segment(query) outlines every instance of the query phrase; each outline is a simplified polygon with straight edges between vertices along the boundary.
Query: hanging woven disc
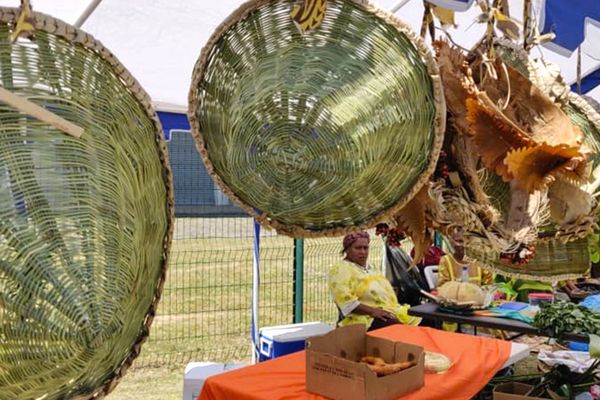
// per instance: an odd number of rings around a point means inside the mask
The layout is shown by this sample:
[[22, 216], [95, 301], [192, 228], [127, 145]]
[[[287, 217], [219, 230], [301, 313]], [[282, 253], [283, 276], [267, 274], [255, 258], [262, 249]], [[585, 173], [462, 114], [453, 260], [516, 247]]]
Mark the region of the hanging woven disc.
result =
[[[11, 33], [19, 14], [19, 9], [0, 8], [0, 81], [2, 88], [0, 113], [0, 399], [84, 399], [101, 397], [111, 390], [139, 352], [153, 318], [164, 280], [173, 222], [173, 206], [171, 176], [161, 127], [145, 92], [109, 51], [85, 32], [43, 14], [33, 13], [33, 35], [11, 41]], [[81, 129], [79, 137], [69, 136], [71, 128]]]
[[353, 229], [370, 227], [392, 215], [410, 200], [428, 179], [435, 165], [443, 139], [445, 108], [437, 67], [428, 49], [409, 28], [393, 16], [362, 0], [329, 0], [321, 25], [303, 34], [289, 15], [297, 2], [290, 0], [271, 1], [257, 0], [246, 3], [221, 24], [203, 50], [194, 70], [189, 97], [189, 115], [195, 140], [209, 173], [228, 195], [263, 224], [293, 237], [340, 234]]

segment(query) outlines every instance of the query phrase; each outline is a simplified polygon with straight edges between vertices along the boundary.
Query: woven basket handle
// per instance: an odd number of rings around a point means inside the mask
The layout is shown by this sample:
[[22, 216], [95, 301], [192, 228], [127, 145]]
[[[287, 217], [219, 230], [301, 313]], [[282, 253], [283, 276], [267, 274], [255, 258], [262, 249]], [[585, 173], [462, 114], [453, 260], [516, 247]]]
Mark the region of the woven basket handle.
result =
[[[0, 100], [19, 111], [33, 117], [54, 127], [74, 137], [80, 138], [84, 129], [78, 126], [24, 98], [0, 86]], [[14, 30], [11, 35], [11, 41], [14, 42], [20, 37], [32, 38], [35, 28], [35, 24], [33, 14], [29, 0], [21, 0], [21, 5], [19, 15], [16, 22]]]
[[0, 101], [1, 101], [11, 106], [17, 110], [31, 116], [56, 128], [76, 138], [80, 138], [84, 129], [76, 125], [53, 113], [22, 97], [13, 93], [5, 88], [0, 87]]

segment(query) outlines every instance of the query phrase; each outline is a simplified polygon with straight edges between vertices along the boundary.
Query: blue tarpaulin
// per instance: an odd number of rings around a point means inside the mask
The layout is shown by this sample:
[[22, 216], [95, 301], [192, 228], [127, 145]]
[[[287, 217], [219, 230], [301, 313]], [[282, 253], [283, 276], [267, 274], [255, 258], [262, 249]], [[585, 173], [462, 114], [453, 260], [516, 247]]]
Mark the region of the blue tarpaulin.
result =
[[[581, 94], [585, 94], [592, 90], [600, 84], [600, 68], [588, 74], [581, 80]], [[571, 90], [578, 93], [577, 87], [577, 83], [575, 83], [571, 86]]]
[[581, 44], [584, 40], [585, 27], [588, 23], [600, 26], [600, 1], [596, 0], [545, 0], [543, 10], [543, 26], [542, 33], [547, 33], [551, 32], [556, 35], [552, 42], [556, 45], [571, 52], [575, 51]]

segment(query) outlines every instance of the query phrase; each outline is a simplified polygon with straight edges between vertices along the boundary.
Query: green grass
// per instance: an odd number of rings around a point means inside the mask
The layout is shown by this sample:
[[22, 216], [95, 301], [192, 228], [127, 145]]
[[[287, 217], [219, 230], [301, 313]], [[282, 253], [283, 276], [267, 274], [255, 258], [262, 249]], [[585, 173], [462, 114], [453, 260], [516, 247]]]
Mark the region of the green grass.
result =
[[[180, 399], [182, 395], [183, 373], [186, 363], [193, 361], [250, 362], [251, 354], [251, 311], [253, 251], [252, 220], [248, 218], [179, 218], [176, 224], [169, 269], [158, 313], [152, 325], [149, 338], [131, 369], [108, 398], [115, 400], [139, 398], [161, 400]], [[261, 239], [261, 273], [259, 327], [293, 323], [293, 272], [294, 254], [293, 239], [264, 230]], [[304, 245], [304, 321], [321, 321], [333, 324], [338, 316], [327, 289], [326, 276], [329, 265], [340, 258], [341, 242], [339, 238], [306, 239]], [[370, 260], [373, 265], [379, 265], [381, 258], [381, 247], [378, 239], [373, 241]]]
[[107, 399], [116, 400], [181, 400], [183, 392], [183, 369], [155, 368], [145, 368], [130, 370], [112, 393], [107, 396]]

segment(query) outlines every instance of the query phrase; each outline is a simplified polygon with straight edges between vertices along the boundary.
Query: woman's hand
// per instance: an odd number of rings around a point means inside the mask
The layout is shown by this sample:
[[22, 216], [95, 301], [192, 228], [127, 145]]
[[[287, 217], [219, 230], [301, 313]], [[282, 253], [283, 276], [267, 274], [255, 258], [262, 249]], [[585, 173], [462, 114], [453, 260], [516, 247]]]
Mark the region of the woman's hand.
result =
[[371, 316], [377, 319], [379, 319], [383, 321], [396, 321], [398, 320], [395, 314], [392, 313], [383, 309], [377, 308], [373, 308], [371, 314]]
[[379, 319], [383, 321], [399, 321], [395, 314], [386, 310], [380, 308], [372, 307], [361, 303], [352, 311], [355, 313], [364, 315], [368, 315], [374, 318]]

